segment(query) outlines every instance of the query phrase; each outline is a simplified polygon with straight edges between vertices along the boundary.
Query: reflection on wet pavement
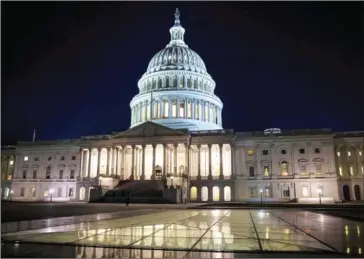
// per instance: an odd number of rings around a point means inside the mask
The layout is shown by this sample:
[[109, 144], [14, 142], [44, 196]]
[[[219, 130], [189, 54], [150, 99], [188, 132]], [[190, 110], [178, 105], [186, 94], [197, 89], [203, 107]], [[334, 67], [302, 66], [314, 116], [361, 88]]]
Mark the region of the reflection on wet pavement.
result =
[[[36, 249], [37, 244], [52, 244], [67, 250], [67, 257], [87, 258], [114, 257], [120, 258], [141, 257], [146, 258], [187, 257], [191, 258], [204, 256], [200, 253], [215, 252], [208, 258], [235, 258], [237, 253], [247, 252], [251, 253], [288, 252], [329, 254], [336, 253], [344, 253], [361, 256], [364, 239], [360, 233], [363, 229], [363, 223], [359, 223], [348, 220], [305, 211], [279, 210], [174, 210], [127, 217], [65, 225], [34, 230], [29, 230], [3, 234], [4, 250], [11, 254], [23, 247], [32, 243], [34, 250], [27, 250], [28, 255], [39, 257], [45, 253], [51, 257], [64, 257], [65, 252], [55, 253], [56, 249], [49, 251]], [[21, 252], [19, 256], [27, 256]], [[215, 257], [217, 253], [221, 257]]]

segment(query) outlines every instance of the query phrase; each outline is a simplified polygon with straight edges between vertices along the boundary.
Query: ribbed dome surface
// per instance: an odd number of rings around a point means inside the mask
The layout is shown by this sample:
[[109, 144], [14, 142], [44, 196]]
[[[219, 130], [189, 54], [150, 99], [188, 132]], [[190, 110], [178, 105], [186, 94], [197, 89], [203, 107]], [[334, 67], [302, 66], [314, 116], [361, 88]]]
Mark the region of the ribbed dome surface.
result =
[[184, 70], [196, 72], [204, 74], [207, 74], [205, 65], [202, 59], [197, 53], [186, 46], [176, 45], [170, 45], [165, 48], [157, 53], [151, 60], [149, 63], [146, 74], [147, 74], [163, 70]]

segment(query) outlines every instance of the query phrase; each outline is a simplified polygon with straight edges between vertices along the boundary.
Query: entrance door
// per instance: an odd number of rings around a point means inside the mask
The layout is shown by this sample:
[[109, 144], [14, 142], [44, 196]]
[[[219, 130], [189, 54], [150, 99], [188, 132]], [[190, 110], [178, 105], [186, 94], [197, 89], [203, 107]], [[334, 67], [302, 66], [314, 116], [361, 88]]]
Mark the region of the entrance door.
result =
[[350, 201], [350, 190], [348, 185], [344, 185], [343, 188], [343, 192], [344, 200], [346, 201]]
[[162, 167], [158, 165], [155, 167], [155, 179], [157, 180], [161, 180], [162, 178], [162, 173], [163, 175], [162, 168]]
[[286, 185], [284, 185], [282, 189], [282, 197], [285, 199], [290, 199], [290, 186]]
[[356, 200], [360, 200], [361, 199], [360, 194], [360, 186], [359, 185], [355, 185], [354, 190], [355, 194], [355, 198]]

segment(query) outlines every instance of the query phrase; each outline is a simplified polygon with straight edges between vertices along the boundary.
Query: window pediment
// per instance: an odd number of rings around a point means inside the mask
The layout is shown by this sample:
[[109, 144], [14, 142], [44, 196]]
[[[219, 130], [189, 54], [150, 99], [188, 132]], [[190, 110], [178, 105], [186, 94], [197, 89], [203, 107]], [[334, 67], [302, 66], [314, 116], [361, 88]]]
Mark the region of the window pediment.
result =
[[321, 158], [316, 158], [312, 160], [314, 161], [313, 162], [317, 163], [321, 163], [325, 160]]
[[298, 159], [298, 163], [306, 163], [309, 161], [307, 159], [301, 158], [302, 159]]

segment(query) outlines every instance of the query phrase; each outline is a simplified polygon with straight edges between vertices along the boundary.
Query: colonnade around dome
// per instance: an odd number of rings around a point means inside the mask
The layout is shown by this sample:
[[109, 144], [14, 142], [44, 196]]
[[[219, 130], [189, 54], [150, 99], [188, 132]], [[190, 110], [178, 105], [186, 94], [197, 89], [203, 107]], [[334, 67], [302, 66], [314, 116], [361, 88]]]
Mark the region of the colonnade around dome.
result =
[[150, 120], [169, 119], [186, 119], [197, 120], [211, 123], [216, 124], [222, 127], [222, 109], [218, 106], [213, 103], [204, 101], [197, 99], [189, 99], [185, 98], [177, 99], [166, 99], [162, 98], [153, 100], [152, 105], [150, 100], [146, 100], [139, 103], [135, 105], [132, 109], [132, 117], [131, 126]]

